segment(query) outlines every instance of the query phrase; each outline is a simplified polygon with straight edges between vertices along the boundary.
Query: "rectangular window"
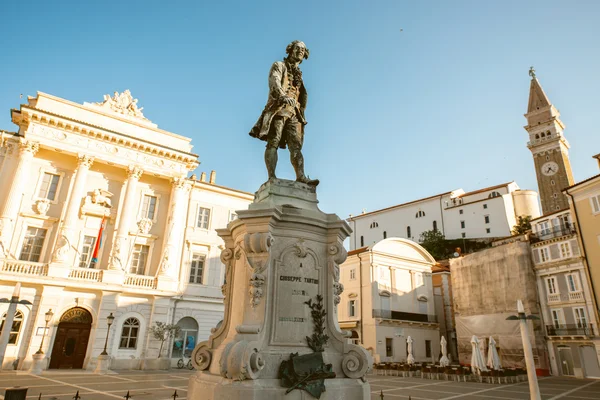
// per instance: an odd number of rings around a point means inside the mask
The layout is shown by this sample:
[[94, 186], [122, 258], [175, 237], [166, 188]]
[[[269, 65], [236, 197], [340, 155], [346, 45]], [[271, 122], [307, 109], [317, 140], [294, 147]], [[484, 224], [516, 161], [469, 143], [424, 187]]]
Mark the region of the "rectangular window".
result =
[[33, 227], [28, 227], [27, 231], [23, 240], [22, 248], [20, 253], [19, 260], [35, 262], [39, 262], [47, 230], [45, 229]]
[[460, 221], [461, 227], [463, 229], [465, 229], [465, 221]]
[[230, 211], [229, 218], [229, 222], [236, 220], [238, 217], [236, 213], [232, 211], [231, 213]]
[[487, 209], [487, 207], [488, 209], [487, 204], [483, 204], [483, 209]]
[[551, 232], [549, 222], [547, 221], [545, 221], [538, 224], [537, 225], [538, 229], [538, 233], [541, 235], [546, 235], [550, 233]]
[[489, 215], [485, 215], [487, 216], [484, 216], [485, 223], [488, 224], [490, 223], [490, 219]]
[[91, 259], [93, 252], [96, 240], [96, 238], [92, 236], [88, 236], [84, 236], [84, 238], [80, 258], [79, 268], [91, 268], [95, 268], [95, 263]]
[[190, 274], [189, 283], [199, 284], [203, 284], [203, 273], [205, 261], [205, 256], [197, 253], [193, 253], [190, 268]]
[[427, 358], [431, 358], [432, 354], [431, 347], [431, 340], [425, 340], [425, 344], [426, 356]]
[[38, 195], [39, 198], [44, 198], [53, 201], [55, 200], [60, 176], [56, 174], [44, 173]]
[[568, 242], [564, 242], [559, 244], [561, 258], [567, 258], [572, 256], [570, 255], [572, 255], [570, 246]]
[[550, 260], [550, 256], [549, 249], [546, 247], [544, 247], [539, 249], [539, 253], [541, 262], [546, 262]]
[[144, 245], [136, 244], [133, 251], [132, 256], [132, 262], [129, 271], [130, 274], [145, 275], [146, 265], [148, 260], [149, 252], [149, 245]]
[[555, 309], [553, 309], [552, 311], [551, 309], [552, 321], [555, 328], [559, 328], [562, 323], [562, 314], [561, 310]]
[[489, 233], [487, 234], [491, 233], [491, 229], [490, 228], [486, 228], [486, 233]]
[[143, 197], [141, 218], [147, 218], [151, 220], [154, 220], [155, 216], [157, 200], [157, 196], [145, 195]]
[[356, 300], [350, 300], [349, 303], [349, 316], [351, 317], [355, 317], [356, 313], [355, 312]]
[[415, 273], [415, 283], [416, 287], [424, 286], [423, 285], [423, 274], [421, 273]]
[[575, 273], [566, 275], [566, 276], [569, 292], [576, 292], [580, 291], [578, 278]]
[[547, 278], [547, 284], [548, 294], [556, 294], [558, 293], [558, 289], [555, 277], [549, 277], [551, 278]]
[[203, 229], [208, 229], [209, 225], [210, 215], [210, 209], [208, 208], [200, 207], [198, 213], [197, 224], [196, 226]]
[[587, 326], [587, 321], [585, 311], [586, 310], [582, 307], [578, 307], [573, 309], [574, 311], [575, 320], [578, 328], [588, 327]]
[[355, 280], [356, 278], [356, 270], [353, 268], [354, 269], [350, 269], [350, 280]]
[[461, 235], [462, 238], [466, 238], [466, 233], [463, 232]]
[[459, 214], [463, 214], [463, 210], [461, 208], [459, 211]]
[[590, 199], [591, 204], [593, 213], [596, 214], [596, 213], [600, 213], [600, 194], [598, 195], [592, 196]]
[[389, 357], [393, 357], [393, 338], [386, 338], [386, 356]]

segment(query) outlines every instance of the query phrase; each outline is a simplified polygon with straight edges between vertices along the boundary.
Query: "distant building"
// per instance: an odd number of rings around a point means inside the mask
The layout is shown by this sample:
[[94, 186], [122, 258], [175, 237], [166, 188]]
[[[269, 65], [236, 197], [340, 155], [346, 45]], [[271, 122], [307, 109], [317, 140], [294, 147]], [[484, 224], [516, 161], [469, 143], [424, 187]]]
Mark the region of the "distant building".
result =
[[435, 308], [431, 273], [435, 260], [418, 244], [408, 240], [399, 238], [388, 238], [373, 245], [350, 251], [347, 259], [341, 266], [340, 282], [345, 286], [338, 309], [338, 320], [341, 328], [348, 332], [349, 339], [362, 345], [372, 353], [376, 362], [392, 361], [397, 362], [406, 361], [407, 354], [406, 341], [409, 335], [413, 340], [414, 356], [417, 361], [428, 361], [439, 360], [440, 344], [440, 336], [438, 320], [435, 314]]
[[527, 190], [521, 190], [515, 182], [511, 182], [466, 193], [460, 189], [370, 212], [350, 217], [348, 221], [353, 229], [349, 246], [351, 250], [370, 245], [388, 237], [400, 237], [419, 242], [422, 232], [436, 229], [443, 233], [447, 239], [467, 238], [472, 239], [490, 239], [509, 236], [517, 221], [517, 217], [529, 215], [534, 218], [540, 215], [537, 192]]
[[[19, 305], [3, 364], [4, 368], [28, 369], [42, 341], [46, 312], [53, 312], [42, 350], [47, 356], [46, 368], [55, 369], [94, 369], [108, 334], [108, 351], [113, 369], [159, 368], [188, 354], [196, 343], [209, 337], [210, 331], [222, 318], [224, 269], [219, 257], [223, 243], [215, 231], [236, 217], [235, 210], [246, 209], [253, 198], [251, 194], [216, 185], [214, 172], [206, 182], [204, 173], [200, 180], [188, 178], [188, 174], [198, 166], [198, 156], [192, 152], [191, 139], [161, 129], [144, 117], [130, 93], [126, 92], [105, 97], [104, 102], [79, 104], [41, 92], [10, 113], [18, 132], [0, 132], [0, 298], [10, 298], [16, 282], [22, 282], [21, 298], [32, 302], [32, 306]], [[180, 335], [164, 346], [162, 359], [158, 359], [160, 343], [148, 331], [156, 322], [176, 324], [182, 329]], [[6, 318], [7, 304], [0, 304], [2, 322]], [[116, 318], [107, 333], [107, 317], [111, 314]]]

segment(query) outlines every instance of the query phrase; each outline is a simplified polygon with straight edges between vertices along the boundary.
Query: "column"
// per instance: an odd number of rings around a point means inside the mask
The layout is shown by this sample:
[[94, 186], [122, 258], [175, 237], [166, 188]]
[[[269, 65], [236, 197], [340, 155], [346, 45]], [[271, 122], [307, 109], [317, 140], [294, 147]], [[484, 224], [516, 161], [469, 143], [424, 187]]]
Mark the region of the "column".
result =
[[128, 175], [124, 197], [121, 208], [119, 211], [119, 222], [117, 228], [116, 236], [111, 253], [111, 259], [109, 265], [109, 269], [114, 270], [122, 270], [127, 267], [125, 266], [129, 250], [129, 230], [132, 224], [132, 220], [138, 207], [135, 206], [135, 201], [137, 190], [137, 184], [143, 173], [142, 169], [136, 166], [129, 166], [127, 170]]
[[24, 185], [29, 182], [31, 161], [39, 149], [39, 143], [24, 139], [19, 140], [19, 153], [17, 156], [16, 165], [7, 183], [6, 193], [3, 204], [0, 204], [0, 257], [8, 254], [11, 239], [15, 228], [14, 224], [18, 215]]
[[73, 258], [74, 254], [75, 232], [81, 204], [81, 200], [85, 195], [85, 186], [87, 179], [89, 170], [94, 161], [94, 157], [82, 154], [78, 155], [78, 166], [73, 178], [74, 182], [72, 188], [70, 197], [66, 206], [66, 212], [59, 235], [59, 239], [55, 247], [53, 255], [53, 262], [65, 262], [75, 266]]
[[186, 194], [189, 193], [190, 185], [185, 178], [174, 178], [172, 182], [172, 187], [168, 218], [164, 234], [164, 240], [162, 252], [162, 256], [159, 268], [159, 285], [162, 287], [161, 281], [169, 280], [170, 281], [178, 281], [180, 270], [179, 266], [181, 265], [180, 258], [182, 244], [181, 241], [184, 235], [186, 215], [188, 209], [186, 199]]

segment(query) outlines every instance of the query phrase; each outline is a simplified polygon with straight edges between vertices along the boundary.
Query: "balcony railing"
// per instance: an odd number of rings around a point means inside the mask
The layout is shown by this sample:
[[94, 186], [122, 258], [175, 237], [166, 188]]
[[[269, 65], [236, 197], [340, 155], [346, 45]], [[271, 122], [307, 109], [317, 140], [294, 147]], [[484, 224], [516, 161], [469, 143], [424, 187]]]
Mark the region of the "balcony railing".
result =
[[592, 323], [585, 326], [579, 326], [576, 324], [563, 324], [559, 325], [547, 325], [546, 328], [548, 336], [580, 336], [593, 337]]
[[582, 291], [575, 292], [563, 293], [547, 294], [547, 302], [550, 304], [554, 303], [569, 302], [584, 302], [585, 300], [584, 295]]
[[583, 292], [582, 291], [579, 291], [575, 292], [569, 292], [569, 301], [576, 302], [583, 302], [585, 301]]
[[372, 314], [373, 318], [378, 318], [403, 321], [423, 322], [436, 323], [437, 321], [437, 316], [433, 315], [414, 313], [403, 312], [399, 311], [376, 309], [372, 309]]
[[152, 276], [136, 275], [130, 274], [125, 277], [124, 285], [132, 287], [155, 289], [156, 287], [156, 278]]
[[39, 276], [48, 276], [48, 268], [47, 264], [41, 263], [32, 262], [16, 260], [5, 260], [0, 262], [2, 263], [0, 270], [1, 272], [6, 273], [18, 275]]
[[550, 239], [564, 236], [574, 234], [576, 233], [575, 225], [571, 224], [567, 224], [547, 229], [532, 234], [531, 239], [533, 243], [538, 242]]
[[72, 268], [69, 273], [69, 278], [79, 280], [98, 282], [100, 282], [102, 278], [102, 271], [100, 270], [89, 268]]

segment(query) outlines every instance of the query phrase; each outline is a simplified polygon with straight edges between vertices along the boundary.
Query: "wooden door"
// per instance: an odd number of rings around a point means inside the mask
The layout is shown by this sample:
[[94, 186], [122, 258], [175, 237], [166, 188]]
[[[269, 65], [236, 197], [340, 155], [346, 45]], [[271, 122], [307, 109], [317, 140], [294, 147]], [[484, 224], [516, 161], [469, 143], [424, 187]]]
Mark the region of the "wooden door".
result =
[[77, 307], [68, 311], [61, 317], [61, 321], [58, 326], [56, 335], [53, 346], [49, 368], [52, 369], [82, 369], [84, 364], [91, 328], [91, 316], [87, 310]]

